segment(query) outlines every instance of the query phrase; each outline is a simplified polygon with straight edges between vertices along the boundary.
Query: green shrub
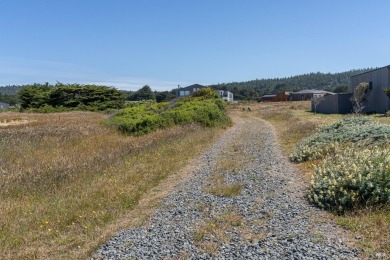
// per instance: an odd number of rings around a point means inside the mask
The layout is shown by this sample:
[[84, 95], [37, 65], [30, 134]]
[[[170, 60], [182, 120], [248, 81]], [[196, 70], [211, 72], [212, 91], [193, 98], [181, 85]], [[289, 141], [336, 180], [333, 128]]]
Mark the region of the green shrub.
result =
[[342, 120], [332, 125], [320, 128], [318, 132], [302, 140], [298, 145], [290, 156], [290, 160], [294, 162], [300, 162], [324, 158], [328, 154], [334, 152], [334, 148], [335, 144], [351, 143], [355, 143], [355, 146], [360, 146], [364, 147], [378, 144], [387, 143], [389, 142], [390, 134], [390, 126], [377, 123], [366, 117], [347, 117]]
[[351, 147], [347, 149], [338, 149], [335, 155], [327, 157], [320, 165], [316, 167], [311, 183], [311, 190], [309, 196], [309, 200], [322, 208], [331, 210], [338, 213], [342, 213], [346, 210], [353, 209], [363, 206], [368, 206], [382, 204], [390, 202], [390, 148], [376, 147], [372, 149], [364, 149], [362, 150]]
[[223, 127], [232, 124], [226, 113], [224, 101], [220, 99], [216, 93], [209, 89], [202, 89], [195, 92], [191, 96], [180, 99], [179, 101], [170, 103], [166, 102], [159, 103], [153, 102], [131, 103], [123, 111], [118, 113], [106, 122], [108, 125], [112, 125], [116, 127], [122, 132], [133, 135], [139, 135], [144, 134], [176, 124], [185, 124], [196, 123], [206, 127], [212, 127], [219, 126]]

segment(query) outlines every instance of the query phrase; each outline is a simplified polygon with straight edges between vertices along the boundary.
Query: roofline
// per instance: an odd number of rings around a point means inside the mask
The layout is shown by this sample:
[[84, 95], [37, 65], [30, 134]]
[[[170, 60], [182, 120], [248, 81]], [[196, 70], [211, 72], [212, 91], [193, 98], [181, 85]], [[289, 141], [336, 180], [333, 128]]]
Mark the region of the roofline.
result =
[[386, 68], [390, 69], [390, 65], [388, 65], [386, 66], [374, 69], [364, 72], [350, 76], [351, 77], [353, 77], [368, 73], [378, 70]]

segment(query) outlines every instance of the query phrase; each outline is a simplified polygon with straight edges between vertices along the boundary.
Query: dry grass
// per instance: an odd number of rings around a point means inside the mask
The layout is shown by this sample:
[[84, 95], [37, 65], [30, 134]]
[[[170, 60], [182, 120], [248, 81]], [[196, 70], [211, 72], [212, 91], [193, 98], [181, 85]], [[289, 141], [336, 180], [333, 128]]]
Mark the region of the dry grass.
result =
[[29, 121], [25, 124], [8, 125], [0, 127], [0, 241], [0, 258], [26, 258], [79, 259], [88, 257], [102, 239], [106, 238], [108, 225], [112, 229], [118, 223], [136, 206], [143, 195], [165, 178], [185, 166], [188, 161], [204, 149], [221, 133], [220, 129], [201, 128], [196, 126], [176, 127], [141, 137], [129, 137], [119, 134], [112, 129], [102, 126], [100, 122], [107, 117], [103, 114], [83, 112], [72, 112], [56, 114], [33, 114], [1, 113], [0, 122], [17, 118]]
[[353, 232], [359, 244], [363, 249], [367, 256], [374, 256], [378, 253], [383, 253], [390, 257], [390, 207], [379, 209], [367, 209], [341, 216], [336, 217], [336, 222], [343, 227]]
[[[265, 237], [264, 233], [259, 233], [248, 227], [244, 219], [241, 215], [237, 214], [235, 208], [228, 208], [227, 210], [217, 215], [211, 216], [207, 215], [208, 211], [206, 210], [204, 214], [209, 218], [205, 221], [199, 223], [193, 234], [193, 238], [196, 243], [197, 247], [199, 247], [202, 252], [212, 255], [216, 255], [222, 243], [230, 243], [232, 238], [233, 234], [237, 234], [249, 243], [256, 243]], [[259, 219], [257, 223], [251, 223], [254, 225], [261, 226], [261, 227], [265, 226], [266, 220], [264, 219]]]
[[293, 150], [298, 142], [304, 138], [312, 134], [320, 126], [332, 123], [342, 118], [342, 115], [333, 115], [315, 114], [310, 111], [310, 101], [300, 101], [298, 102], [289, 102], [265, 103], [258, 104], [257, 109], [260, 117], [272, 123], [277, 131], [278, 138], [286, 155], [290, 154]]
[[242, 184], [238, 183], [226, 183], [224, 176], [220, 174], [213, 174], [209, 179], [211, 184], [210, 185], [206, 190], [207, 192], [216, 196], [230, 197], [234, 197], [239, 195], [243, 186]]
[[242, 225], [243, 225], [243, 217], [235, 213], [233, 209], [230, 209], [217, 216], [212, 217], [206, 221], [199, 224], [193, 235], [194, 241], [198, 243], [197, 245], [201, 247], [205, 246], [204, 242], [210, 241], [214, 243], [228, 243], [230, 240], [229, 231], [236, 229]]
[[[276, 131], [281, 145], [286, 155], [289, 155], [302, 138], [310, 135], [320, 126], [330, 124], [342, 119], [343, 115], [335, 115], [315, 114], [308, 111], [310, 107], [310, 102], [282, 102], [278, 103], [258, 104], [255, 109], [258, 111], [260, 117], [268, 121], [274, 125]], [[378, 252], [383, 252], [388, 258], [390, 255], [390, 210], [388, 207], [381, 209], [368, 209], [341, 216], [334, 217], [338, 224], [350, 230], [353, 235], [357, 237], [356, 241], [366, 251], [366, 257], [372, 257], [376, 258]], [[308, 173], [308, 178], [312, 173], [312, 166], [322, 161], [302, 163], [298, 165], [304, 173]], [[376, 115], [372, 115], [373, 120], [381, 123], [390, 124], [390, 118]]]

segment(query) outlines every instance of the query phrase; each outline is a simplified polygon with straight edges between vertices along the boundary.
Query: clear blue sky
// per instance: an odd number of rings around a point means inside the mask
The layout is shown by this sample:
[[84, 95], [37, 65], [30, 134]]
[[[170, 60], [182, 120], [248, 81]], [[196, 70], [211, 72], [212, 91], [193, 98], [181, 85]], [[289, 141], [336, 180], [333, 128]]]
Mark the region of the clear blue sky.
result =
[[389, 20], [390, 0], [371, 1], [333, 0], [314, 1], [302, 0], [252, 0], [126, 0], [0, 0], [0, 85], [50, 82], [107, 84], [122, 89], [135, 90], [147, 84], [155, 90], [167, 90], [192, 83], [209, 84], [265, 78], [283, 77], [312, 72], [338, 72], [360, 68], [385, 66], [390, 64], [390, 24]]

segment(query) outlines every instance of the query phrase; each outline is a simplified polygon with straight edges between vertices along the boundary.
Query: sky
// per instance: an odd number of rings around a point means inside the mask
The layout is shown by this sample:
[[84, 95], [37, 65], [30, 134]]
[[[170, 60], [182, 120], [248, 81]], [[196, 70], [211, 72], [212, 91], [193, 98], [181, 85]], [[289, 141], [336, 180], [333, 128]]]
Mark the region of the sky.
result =
[[359, 0], [326, 0], [318, 1], [296, 0], [106, 0], [0, 0], [0, 86], [50, 82], [110, 85], [122, 90], [136, 90], [147, 84], [154, 90], [170, 90], [179, 86], [184, 87], [191, 84], [212, 84], [245, 81], [264, 78], [279, 78], [314, 72], [341, 72], [353, 69], [385, 66], [390, 64], [390, 23], [388, 19], [390, 0], [363, 1]]

